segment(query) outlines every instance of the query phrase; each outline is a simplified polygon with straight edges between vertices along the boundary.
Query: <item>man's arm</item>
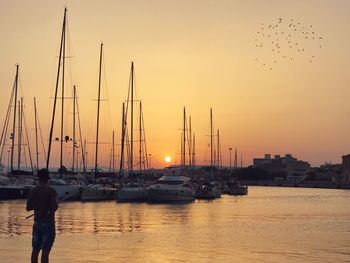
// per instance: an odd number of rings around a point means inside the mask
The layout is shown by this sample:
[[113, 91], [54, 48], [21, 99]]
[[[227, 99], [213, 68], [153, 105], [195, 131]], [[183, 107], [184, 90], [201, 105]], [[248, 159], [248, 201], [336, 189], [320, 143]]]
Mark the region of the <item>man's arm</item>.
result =
[[55, 189], [53, 189], [53, 193], [51, 197], [50, 204], [51, 211], [56, 211], [58, 208], [58, 202], [57, 191], [56, 193]]
[[33, 196], [32, 192], [34, 191], [31, 190], [28, 196], [27, 202], [26, 205], [26, 210], [29, 211], [33, 210], [34, 209], [33, 206]]

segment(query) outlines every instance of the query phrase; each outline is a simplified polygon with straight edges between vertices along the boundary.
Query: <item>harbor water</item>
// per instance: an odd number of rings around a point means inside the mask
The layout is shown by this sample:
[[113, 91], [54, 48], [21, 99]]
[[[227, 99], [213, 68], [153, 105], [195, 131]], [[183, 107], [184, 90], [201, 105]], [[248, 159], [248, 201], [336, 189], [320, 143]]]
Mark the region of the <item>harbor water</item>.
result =
[[[350, 262], [350, 190], [265, 187], [250, 187], [248, 196], [227, 196], [211, 201], [198, 201], [188, 204], [176, 204], [118, 203], [114, 201], [102, 202], [70, 202], [62, 203], [56, 215], [56, 240], [51, 254], [50, 263], [72, 262], [148, 262], [152, 263], [183, 262]], [[0, 263], [8, 263], [29, 262], [31, 250], [31, 233], [32, 219], [24, 219], [29, 213], [25, 211], [25, 201], [0, 201]]]

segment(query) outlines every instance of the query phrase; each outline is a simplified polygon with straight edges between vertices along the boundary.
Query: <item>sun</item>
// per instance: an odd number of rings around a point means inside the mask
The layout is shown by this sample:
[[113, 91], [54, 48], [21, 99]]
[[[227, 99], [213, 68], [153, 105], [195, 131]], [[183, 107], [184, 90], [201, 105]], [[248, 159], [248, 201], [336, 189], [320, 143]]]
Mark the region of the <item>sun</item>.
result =
[[172, 160], [173, 159], [169, 156], [166, 156], [164, 159], [164, 160], [166, 163], [170, 163]]

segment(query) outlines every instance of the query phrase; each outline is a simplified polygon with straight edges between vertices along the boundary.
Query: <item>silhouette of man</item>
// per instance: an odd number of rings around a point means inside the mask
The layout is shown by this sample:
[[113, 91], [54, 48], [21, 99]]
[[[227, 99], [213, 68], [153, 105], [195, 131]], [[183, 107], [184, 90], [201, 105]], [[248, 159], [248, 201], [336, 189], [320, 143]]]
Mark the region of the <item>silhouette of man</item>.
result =
[[34, 210], [34, 221], [32, 235], [32, 248], [31, 263], [38, 263], [38, 257], [40, 250], [42, 250], [41, 259], [41, 263], [49, 263], [49, 254], [55, 239], [55, 212], [58, 208], [57, 193], [54, 188], [50, 187], [48, 184], [49, 177], [49, 173], [47, 169], [42, 169], [38, 171], [39, 185], [33, 188], [29, 194], [26, 207], [27, 211]]

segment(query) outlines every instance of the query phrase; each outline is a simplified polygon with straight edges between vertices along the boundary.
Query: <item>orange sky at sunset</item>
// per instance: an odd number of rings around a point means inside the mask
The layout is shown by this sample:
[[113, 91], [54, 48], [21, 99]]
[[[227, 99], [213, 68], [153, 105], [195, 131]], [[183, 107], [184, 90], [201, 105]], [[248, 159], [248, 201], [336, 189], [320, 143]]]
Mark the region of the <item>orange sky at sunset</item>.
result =
[[[106, 87], [109, 95], [109, 111], [107, 102], [102, 102], [101, 142], [109, 142], [114, 128], [119, 151], [121, 127], [121, 102], [126, 100], [131, 60], [135, 63], [137, 97], [142, 99], [144, 114], [148, 151], [152, 156], [152, 167], [163, 167], [167, 165], [164, 160], [165, 156], [170, 156], [173, 164], [180, 162], [180, 130], [182, 126], [182, 112], [184, 105], [192, 119], [192, 129], [196, 135], [196, 163], [203, 164], [209, 162], [209, 108], [213, 107], [214, 129], [220, 129], [221, 145], [224, 164], [229, 164], [229, 147], [236, 147], [243, 156], [244, 165], [250, 165], [253, 157], [261, 156], [265, 153], [284, 154], [289, 153], [314, 165], [319, 165], [327, 161], [340, 162], [340, 156], [350, 152], [349, 130], [350, 66], [350, 1], [245, 1], [223, 0], [155, 1], [11, 1], [1, 0], [0, 5], [1, 58], [0, 63], [0, 126], [2, 127], [15, 75], [15, 64], [20, 63], [20, 84], [25, 101], [31, 137], [34, 138], [33, 97], [36, 96], [44, 135], [48, 134], [57, 67], [57, 60], [64, 7], [68, 8], [68, 56], [75, 56], [68, 59], [66, 84], [68, 97], [72, 94], [71, 87], [77, 84], [83, 135], [90, 142], [94, 141], [98, 74], [99, 52], [100, 41], [104, 42], [105, 73], [103, 77], [103, 95], [106, 99]], [[282, 62], [270, 71], [254, 61], [258, 53], [254, 40], [259, 23], [273, 23], [280, 18], [299, 21], [312, 26], [324, 38], [322, 47], [311, 51], [317, 58], [311, 63], [301, 55], [290, 61]], [[107, 144], [101, 147], [101, 165], [108, 166], [109, 153]], [[71, 127], [71, 112], [67, 110], [67, 133]], [[93, 145], [89, 144], [89, 166], [92, 165]], [[57, 161], [58, 147], [54, 146], [53, 156]], [[264, 57], [273, 56], [265, 52]], [[67, 147], [66, 156], [70, 153]]]

